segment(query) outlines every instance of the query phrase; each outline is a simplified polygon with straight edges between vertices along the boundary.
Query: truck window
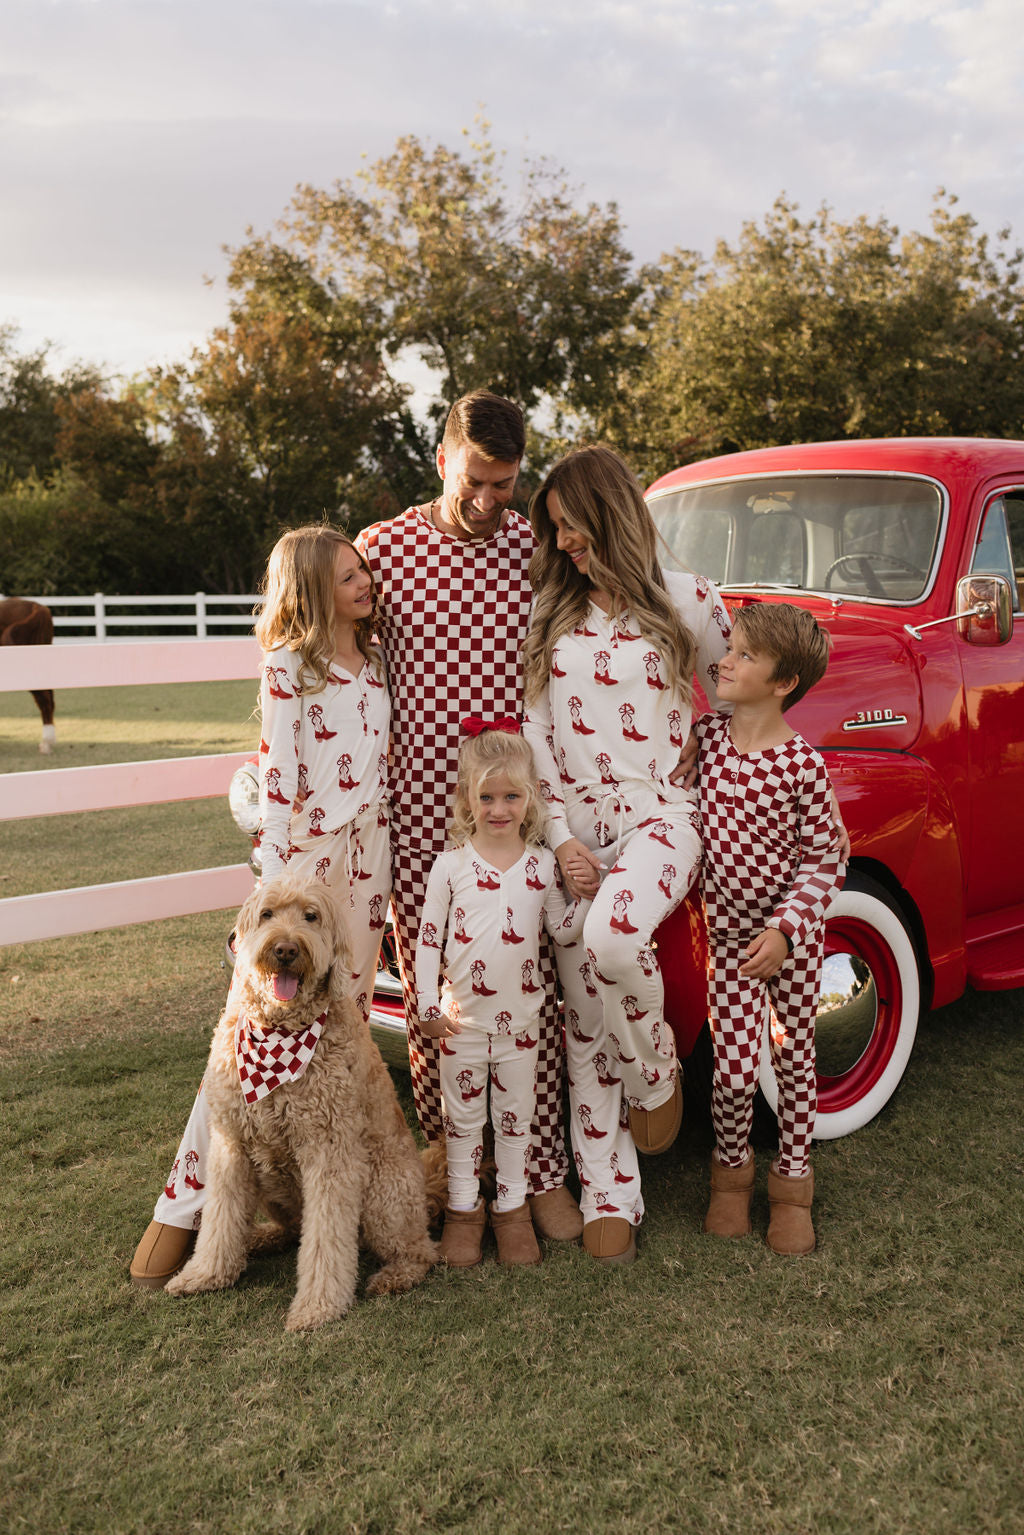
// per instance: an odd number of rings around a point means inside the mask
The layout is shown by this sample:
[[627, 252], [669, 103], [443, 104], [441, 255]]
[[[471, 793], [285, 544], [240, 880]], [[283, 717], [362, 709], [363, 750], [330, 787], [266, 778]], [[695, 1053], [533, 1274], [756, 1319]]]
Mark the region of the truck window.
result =
[[[971, 564], [971, 571], [1001, 575], [1009, 581], [1014, 592], [1016, 608], [1020, 609], [1021, 599], [1011, 548], [1007, 514], [1007, 501], [1015, 498], [999, 495], [991, 501], [985, 511]], [[1018, 508], [1017, 515], [1019, 520], [1021, 513]]]

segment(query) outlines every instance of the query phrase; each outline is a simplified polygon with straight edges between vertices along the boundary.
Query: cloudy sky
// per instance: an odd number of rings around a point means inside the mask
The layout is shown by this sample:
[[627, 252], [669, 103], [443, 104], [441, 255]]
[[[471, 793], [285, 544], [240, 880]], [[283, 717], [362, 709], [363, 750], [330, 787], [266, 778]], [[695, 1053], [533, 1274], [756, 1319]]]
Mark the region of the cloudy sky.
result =
[[481, 108], [512, 173], [525, 157], [551, 156], [589, 199], [619, 203], [631, 249], [642, 260], [680, 244], [710, 253], [717, 238], [734, 239], [744, 219], [759, 219], [783, 190], [809, 214], [826, 200], [839, 218], [885, 215], [905, 229], [926, 227], [934, 190], [942, 184], [993, 234], [1006, 223], [1024, 244], [1024, 30], [1016, 0], [504, 0], [0, 0], [0, 322], [20, 326], [20, 347], [54, 343], [57, 364], [79, 357], [122, 374], [185, 357], [225, 315], [222, 246], [271, 227], [300, 181], [323, 186], [351, 176], [407, 132], [454, 148]]

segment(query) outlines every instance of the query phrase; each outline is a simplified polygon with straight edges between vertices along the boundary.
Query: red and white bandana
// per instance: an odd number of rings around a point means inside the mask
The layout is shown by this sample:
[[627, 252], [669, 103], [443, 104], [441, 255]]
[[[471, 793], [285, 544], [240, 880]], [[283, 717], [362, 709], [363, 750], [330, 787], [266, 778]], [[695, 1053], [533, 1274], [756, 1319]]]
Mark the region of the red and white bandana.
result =
[[326, 1009], [307, 1029], [300, 1033], [278, 1030], [260, 1030], [243, 1017], [239, 1021], [235, 1042], [235, 1056], [242, 1090], [246, 1103], [252, 1104], [267, 1096], [283, 1083], [295, 1081], [301, 1076], [313, 1055], [327, 1017]]

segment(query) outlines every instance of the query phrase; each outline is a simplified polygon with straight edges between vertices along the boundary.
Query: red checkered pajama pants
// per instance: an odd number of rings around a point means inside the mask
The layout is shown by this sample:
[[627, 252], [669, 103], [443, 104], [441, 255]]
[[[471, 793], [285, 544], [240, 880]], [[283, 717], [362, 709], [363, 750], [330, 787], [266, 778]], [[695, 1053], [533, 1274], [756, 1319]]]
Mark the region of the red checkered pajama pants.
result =
[[779, 1172], [786, 1177], [802, 1177], [809, 1168], [808, 1153], [817, 1109], [814, 1035], [823, 959], [823, 933], [813, 936], [767, 981], [748, 979], [739, 973], [749, 941], [711, 939], [709, 1009], [714, 1051], [712, 1110], [718, 1153], [723, 1165], [741, 1167], [747, 1156], [764, 1030], [768, 1026], [769, 1052], [778, 1087]]
[[[414, 1099], [421, 1128], [429, 1141], [443, 1137], [443, 1096], [441, 1090], [437, 1040], [424, 1037], [418, 1028], [415, 983], [415, 948], [428, 876], [440, 847], [413, 840], [393, 825], [393, 905], [408, 1026], [410, 1064]], [[562, 1026], [556, 1000], [553, 959], [546, 939], [540, 947], [540, 976], [545, 988], [545, 1002], [540, 1016], [535, 1115], [531, 1131], [529, 1175], [532, 1192], [543, 1192], [564, 1184], [568, 1164], [562, 1120]]]

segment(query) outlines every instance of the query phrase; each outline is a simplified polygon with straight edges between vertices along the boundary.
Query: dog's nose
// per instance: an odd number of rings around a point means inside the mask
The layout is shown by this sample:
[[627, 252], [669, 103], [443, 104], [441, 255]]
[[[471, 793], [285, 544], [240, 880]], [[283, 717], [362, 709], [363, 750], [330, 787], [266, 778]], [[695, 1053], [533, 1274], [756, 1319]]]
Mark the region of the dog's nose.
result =
[[295, 960], [299, 952], [297, 943], [282, 940], [275, 945], [273, 951], [275, 958], [283, 965], [289, 964]]

